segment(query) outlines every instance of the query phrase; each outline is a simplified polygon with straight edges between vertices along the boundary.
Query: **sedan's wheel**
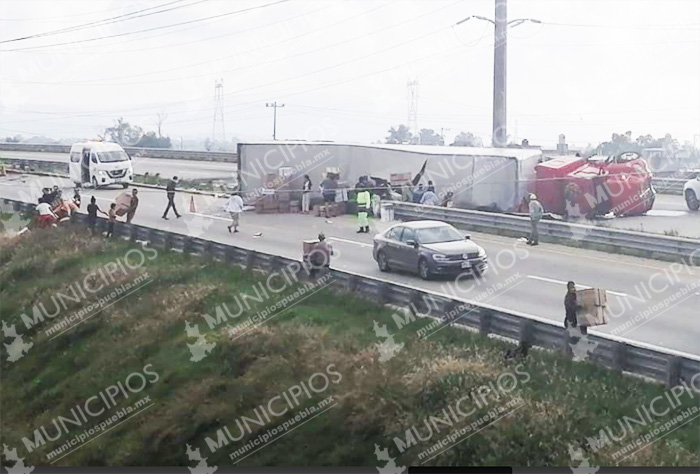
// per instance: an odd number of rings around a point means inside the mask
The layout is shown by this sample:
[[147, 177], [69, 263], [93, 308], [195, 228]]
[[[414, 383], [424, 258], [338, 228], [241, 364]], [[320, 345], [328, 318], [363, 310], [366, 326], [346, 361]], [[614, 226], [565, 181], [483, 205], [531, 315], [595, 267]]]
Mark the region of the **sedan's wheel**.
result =
[[380, 251], [377, 255], [377, 260], [380, 271], [385, 272], [391, 271], [390, 270], [390, 268], [388, 264], [387, 258], [384, 252]]
[[692, 189], [688, 189], [685, 193], [685, 197], [688, 208], [693, 211], [697, 211], [700, 207], [700, 201]]
[[424, 280], [429, 280], [431, 275], [429, 267], [427, 262], [425, 259], [421, 259], [419, 263], [419, 268], [418, 266], [420, 277]]

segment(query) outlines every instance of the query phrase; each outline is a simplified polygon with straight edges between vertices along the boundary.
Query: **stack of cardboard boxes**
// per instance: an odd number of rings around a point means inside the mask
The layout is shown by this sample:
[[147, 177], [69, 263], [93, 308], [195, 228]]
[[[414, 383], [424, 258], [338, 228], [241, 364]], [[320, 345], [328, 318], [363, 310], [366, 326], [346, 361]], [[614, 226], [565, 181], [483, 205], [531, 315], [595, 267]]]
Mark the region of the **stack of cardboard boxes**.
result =
[[285, 168], [281, 168], [278, 173], [270, 173], [266, 174], [264, 184], [265, 188], [262, 193], [262, 196], [255, 202], [255, 208], [257, 213], [280, 213], [299, 212], [300, 204], [299, 206], [300, 198], [294, 195], [300, 194], [300, 188], [299, 179], [295, 179]]

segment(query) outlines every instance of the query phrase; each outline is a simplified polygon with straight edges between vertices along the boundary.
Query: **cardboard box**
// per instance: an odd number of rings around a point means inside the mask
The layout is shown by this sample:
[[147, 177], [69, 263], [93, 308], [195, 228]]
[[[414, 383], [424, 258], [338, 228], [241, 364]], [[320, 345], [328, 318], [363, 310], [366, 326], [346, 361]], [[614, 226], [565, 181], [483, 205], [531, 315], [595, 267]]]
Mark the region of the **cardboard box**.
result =
[[116, 207], [115, 211], [118, 216], [123, 216], [131, 206], [131, 195], [126, 192], [121, 192], [115, 199]]
[[390, 183], [393, 185], [407, 184], [412, 182], [412, 175], [409, 171], [408, 173], [390, 173]]
[[581, 326], [595, 326], [607, 324], [609, 320], [607, 313], [607, 295], [605, 289], [593, 288], [582, 290], [577, 291], [577, 304], [582, 307], [577, 314], [578, 324]]
[[303, 255], [305, 256], [309, 254], [315, 247], [320, 241], [317, 239], [313, 239], [311, 240], [304, 240], [303, 243]]

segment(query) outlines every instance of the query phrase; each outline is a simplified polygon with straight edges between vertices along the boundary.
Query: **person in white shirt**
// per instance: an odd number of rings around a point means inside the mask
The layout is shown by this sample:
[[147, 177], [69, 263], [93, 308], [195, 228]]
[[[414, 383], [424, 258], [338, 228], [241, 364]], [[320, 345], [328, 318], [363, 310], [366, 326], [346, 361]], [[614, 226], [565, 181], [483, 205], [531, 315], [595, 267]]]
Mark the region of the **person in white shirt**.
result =
[[37, 223], [39, 228], [43, 228], [54, 225], [57, 221], [57, 217], [53, 212], [50, 204], [44, 201], [40, 197], [39, 203], [36, 207], [36, 209], [39, 214]]
[[440, 203], [439, 199], [436, 194], [432, 191], [428, 190], [422, 195], [421, 199], [420, 204], [424, 205], [433, 206], [438, 206]]
[[310, 209], [310, 199], [311, 195], [312, 183], [308, 175], [304, 175], [304, 181], [302, 187], [302, 213], [308, 214]]
[[238, 228], [240, 219], [240, 214], [243, 212], [244, 204], [242, 199], [238, 193], [233, 193], [227, 202], [225, 206], [225, 210], [229, 213], [232, 219], [232, 224], [227, 227], [230, 233], [233, 226], [233, 232], [238, 232]]

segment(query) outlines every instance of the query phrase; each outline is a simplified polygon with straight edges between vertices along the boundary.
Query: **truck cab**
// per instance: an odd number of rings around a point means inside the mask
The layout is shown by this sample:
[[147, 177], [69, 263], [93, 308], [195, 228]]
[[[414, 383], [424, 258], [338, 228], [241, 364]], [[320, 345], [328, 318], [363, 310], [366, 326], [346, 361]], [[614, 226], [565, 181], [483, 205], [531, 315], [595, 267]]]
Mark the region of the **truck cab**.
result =
[[70, 152], [69, 170], [71, 179], [77, 187], [86, 184], [91, 185], [95, 188], [115, 184], [121, 184], [123, 188], [127, 188], [133, 181], [133, 169], [131, 159], [121, 146], [115, 143], [96, 141], [88, 141], [72, 144]]

